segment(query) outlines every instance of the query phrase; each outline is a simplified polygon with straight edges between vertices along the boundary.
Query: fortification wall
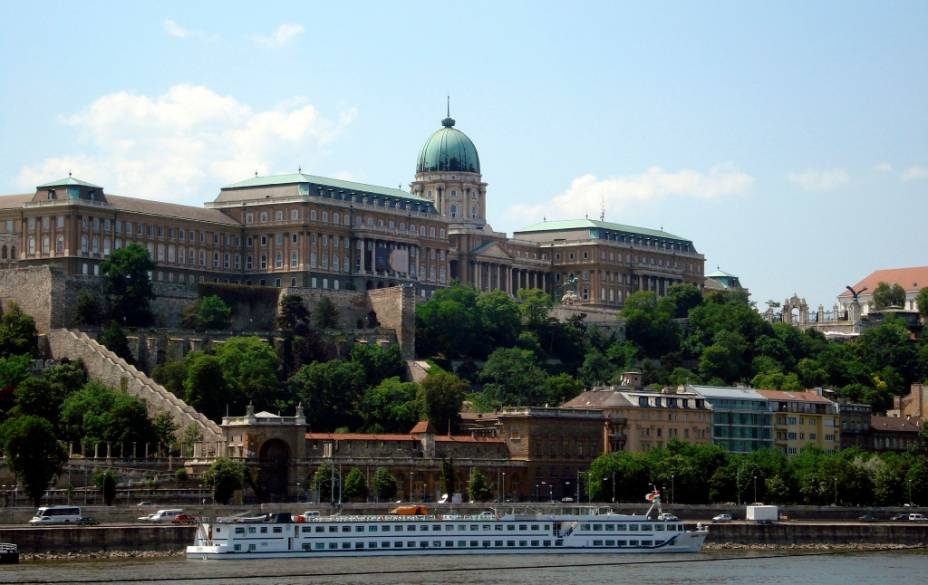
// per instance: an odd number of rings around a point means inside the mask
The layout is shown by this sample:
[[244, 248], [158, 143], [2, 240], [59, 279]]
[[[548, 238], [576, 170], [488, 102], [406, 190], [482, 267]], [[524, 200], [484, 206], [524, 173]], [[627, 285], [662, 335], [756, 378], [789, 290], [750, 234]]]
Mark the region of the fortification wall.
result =
[[381, 326], [395, 331], [402, 355], [405, 359], [412, 359], [415, 355], [415, 305], [416, 301], [414, 288], [410, 286], [401, 286], [367, 291], [367, 296], [372, 310]]
[[319, 302], [323, 297], [328, 298], [338, 310], [339, 316], [338, 329], [355, 329], [366, 328], [370, 306], [364, 291], [332, 290], [326, 290], [314, 288], [294, 287], [288, 287], [281, 290], [278, 305], [285, 295], [297, 296], [301, 298], [311, 314], [314, 313]]
[[0, 300], [4, 307], [10, 302], [14, 302], [26, 313], [32, 316], [39, 332], [47, 332], [50, 328], [64, 326], [66, 317], [65, 312], [67, 305], [53, 300], [64, 299], [65, 285], [63, 274], [60, 270], [47, 266], [0, 269]]
[[222, 441], [221, 429], [216, 424], [106, 348], [83, 333], [64, 329], [54, 329], [47, 333], [48, 344], [53, 358], [58, 359], [83, 360], [89, 376], [93, 379], [113, 388], [123, 391], [144, 401], [150, 417], [167, 411], [172, 417], [180, 430], [194, 423], [200, 430], [206, 442]]

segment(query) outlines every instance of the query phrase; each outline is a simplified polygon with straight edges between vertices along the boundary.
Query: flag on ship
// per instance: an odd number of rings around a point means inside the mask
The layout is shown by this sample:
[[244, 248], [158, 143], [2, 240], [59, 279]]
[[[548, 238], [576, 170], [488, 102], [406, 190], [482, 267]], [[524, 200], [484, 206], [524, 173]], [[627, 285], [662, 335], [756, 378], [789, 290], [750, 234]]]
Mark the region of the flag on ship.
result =
[[660, 492], [656, 489], [655, 489], [648, 494], [647, 493], [645, 497], [648, 502], [660, 502]]

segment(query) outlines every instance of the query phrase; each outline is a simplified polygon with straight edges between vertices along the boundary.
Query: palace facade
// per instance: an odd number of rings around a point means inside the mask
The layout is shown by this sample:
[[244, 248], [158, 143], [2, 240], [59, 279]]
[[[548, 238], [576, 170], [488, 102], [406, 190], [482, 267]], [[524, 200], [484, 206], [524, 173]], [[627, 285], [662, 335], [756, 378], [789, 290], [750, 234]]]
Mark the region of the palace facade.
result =
[[135, 242], [148, 250], [157, 265], [154, 281], [191, 285], [213, 281], [280, 287], [361, 290], [411, 284], [423, 298], [454, 280], [470, 283], [480, 290], [502, 290], [514, 295], [522, 288], [539, 288], [559, 297], [570, 274], [576, 277], [576, 303], [618, 308], [632, 291], [651, 290], [662, 296], [673, 283], [686, 282], [702, 287], [704, 258], [687, 239], [666, 232], [588, 219], [545, 221], [517, 231], [512, 238], [493, 230], [486, 220], [487, 185], [482, 179], [478, 153], [472, 141], [447, 117], [422, 147], [410, 191], [296, 173], [253, 177], [221, 188], [217, 197], [201, 208], [109, 194], [103, 187], [70, 176], [38, 186], [32, 194], [0, 196], [0, 267], [55, 264], [71, 275], [99, 275], [101, 262], [114, 250]]

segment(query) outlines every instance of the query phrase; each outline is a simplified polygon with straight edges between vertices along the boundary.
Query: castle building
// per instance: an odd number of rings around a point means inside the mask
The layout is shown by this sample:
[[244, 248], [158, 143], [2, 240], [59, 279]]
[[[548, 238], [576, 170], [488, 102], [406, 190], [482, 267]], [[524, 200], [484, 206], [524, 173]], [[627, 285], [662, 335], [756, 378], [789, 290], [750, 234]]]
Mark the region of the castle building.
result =
[[201, 207], [175, 204], [110, 194], [102, 187], [71, 176], [37, 186], [33, 193], [0, 196], [0, 267], [54, 264], [70, 275], [98, 276], [101, 262], [114, 250], [135, 242], [148, 250], [157, 267], [152, 280], [187, 285], [213, 281], [280, 287], [365, 290], [402, 285], [412, 285], [421, 299], [459, 279], [481, 290], [502, 290], [514, 296], [522, 288], [538, 288], [559, 297], [570, 280], [580, 304], [619, 307], [633, 291], [649, 290], [663, 296], [673, 283], [688, 282], [702, 288], [704, 259], [689, 240], [665, 232], [588, 219], [547, 221], [521, 229], [512, 238], [491, 228], [486, 219], [487, 184], [483, 180], [477, 148], [448, 115], [422, 147], [409, 191], [297, 173], [252, 177], [221, 188], [217, 197]]

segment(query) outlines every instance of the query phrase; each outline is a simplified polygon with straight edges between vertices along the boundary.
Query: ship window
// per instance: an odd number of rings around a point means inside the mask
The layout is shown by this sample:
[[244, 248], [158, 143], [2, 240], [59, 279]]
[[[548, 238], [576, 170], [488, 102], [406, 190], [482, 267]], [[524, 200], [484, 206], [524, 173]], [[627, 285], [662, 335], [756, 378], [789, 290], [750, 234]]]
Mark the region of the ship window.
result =
[[629, 531], [633, 532], [637, 532], [639, 530], [639, 526], [635, 524], [630, 524], [629, 527]]
[[640, 530], [643, 531], [648, 532], [652, 531], [652, 526], [649, 524], [642, 524]]
[[470, 540], [469, 542], [469, 546], [471, 547], [475, 547], [479, 546], [479, 544], [477, 540]]
[[622, 524], [617, 524], [616, 527], [616, 531], [625, 532], [627, 529], [626, 525]]
[[543, 542], [543, 546], [551, 546], [551, 541], [549, 540], [544, 540]]
[[381, 525], [380, 529], [382, 533], [383, 532], [390, 532], [391, 527], [388, 525]]
[[494, 546], [497, 547], [502, 547], [503, 545], [503, 541], [501, 540], [498, 540], [494, 541]]
[[415, 548], [416, 546], [416, 541], [407, 541], [406, 545], [408, 549], [409, 548]]
[[491, 529], [490, 526], [491, 525], [486, 524], [481, 526], [483, 531], [488, 531]]
[[312, 543], [302, 543], [302, 550], [305, 552], [310, 552], [312, 548]]
[[337, 526], [329, 526], [328, 528], [328, 532], [333, 533], [337, 532], [338, 528]]
[[437, 540], [433, 540], [431, 545], [432, 547], [436, 547], [440, 548], [441, 546], [441, 541]]
[[317, 533], [321, 533], [325, 531], [325, 527], [323, 526], [316, 526], [315, 528], [315, 532]]
[[535, 547], [539, 546], [539, 540], [532, 540], [531, 542], [531, 546]]
[[615, 540], [606, 540], [605, 543], [606, 546], [615, 546]]
[[436, 524], [432, 526], [432, 531], [441, 531], [441, 525], [437, 524]]
[[489, 540], [483, 540], [482, 543], [482, 547], [487, 548], [491, 546], [491, 541]]
[[368, 525], [368, 532], [377, 532], [378, 530], [378, 526], [374, 525], [370, 525], [369, 527]]
[[617, 542], [617, 546], [622, 547], [627, 546], [627, 541], [625, 540], [618, 540]]
[[393, 543], [393, 547], [396, 548], [403, 548], [403, 542], [399, 541]]
[[457, 526], [458, 531], [464, 531], [467, 529], [466, 525], [462, 525], [464, 524]]
[[507, 540], [506, 542], [506, 546], [510, 547], [514, 547], [515, 545], [515, 541], [513, 540]]
[[581, 525], [581, 530], [584, 531], [589, 531], [590, 529], [590, 524], [586, 523], [582, 524]]
[[314, 548], [317, 550], [323, 550], [325, 547], [325, 543], [314, 543]]
[[391, 542], [389, 541], [382, 541], [381, 544], [381, 548], [390, 548], [391, 546]]
[[594, 523], [592, 526], [593, 531], [602, 531], [602, 525], [598, 523]]
[[464, 540], [458, 540], [457, 542], [457, 546], [460, 547], [465, 547], [467, 546], [467, 542]]
[[[313, 528], [314, 527], [308, 526], [303, 526], [301, 530], [302, 533], [308, 533], [312, 532]], [[317, 529], [322, 527], [316, 527]]]
[[629, 546], [637, 546], [639, 545], [639, 541], [637, 540], [629, 540]]
[[282, 533], [282, 527], [276, 526], [277, 527], [273, 527], [272, 531], [274, 534], [278, 534]]
[[364, 526], [362, 525], [359, 525], [355, 526], [355, 532], [364, 532]]
[[349, 542], [344, 542], [341, 544], [341, 548], [344, 549], [350, 549], [351, 547], [351, 543]]
[[341, 532], [349, 532], [351, 531], [351, 527], [349, 526], [342, 526], [341, 528]]
[[501, 524], [495, 524], [494, 526], [494, 530], [497, 531], [502, 531], [503, 529], [503, 525]]
[[654, 541], [648, 540], [642, 540], [641, 542], [641, 546], [652, 546], [653, 542]]
[[245, 528], [243, 527], [236, 527], [235, 530], [235, 534], [244, 534], [245, 532]]
[[235, 544], [234, 546], [234, 550], [237, 551], [241, 551], [241, 545], [239, 544]]
[[407, 525], [406, 528], [407, 532], [416, 531], [416, 525]]
[[613, 524], [604, 524], [603, 526], [605, 531], [614, 531], [615, 529], [615, 525]]
[[338, 548], [338, 543], [328, 543], [328, 547], [330, 550], [334, 550]]
[[514, 531], [515, 529], [515, 525], [511, 524], [507, 524], [506, 526], [506, 530], [509, 531]]
[[369, 541], [371, 542], [368, 542], [368, 548], [371, 549], [377, 548], [377, 542], [373, 541]]
[[471, 524], [469, 529], [472, 531], [477, 531], [478, 529], [478, 525], [474, 524]]
[[248, 532], [249, 534], [253, 534], [257, 532], [256, 531], [255, 527], [248, 527]]
[[519, 542], [519, 546], [522, 547], [528, 546], [527, 545], [527, 541], [525, 540], [520, 540]]
[[544, 524], [543, 527], [544, 530], [550, 530], [550, 525], [548, 524]]
[[602, 546], [603, 544], [603, 540], [596, 539], [598, 540], [593, 540], [593, 546]]
[[446, 540], [444, 544], [445, 547], [450, 548], [454, 546], [454, 541], [450, 540]]
[[563, 539], [559, 539], [555, 540], [555, 546], [562, 546], [563, 544]]
[[364, 547], [364, 542], [355, 542], [354, 544], [354, 548], [357, 549], [363, 549]]
[[523, 524], [520, 524], [519, 526], [519, 530], [522, 531], [528, 530], [527, 529], [527, 525]]
[[249, 551], [255, 551], [256, 549], [256, 545], [254, 544], [249, 544]]

